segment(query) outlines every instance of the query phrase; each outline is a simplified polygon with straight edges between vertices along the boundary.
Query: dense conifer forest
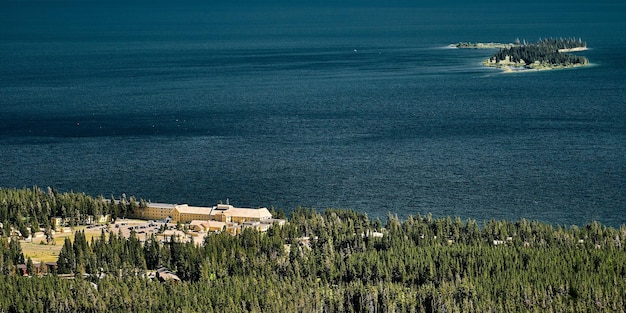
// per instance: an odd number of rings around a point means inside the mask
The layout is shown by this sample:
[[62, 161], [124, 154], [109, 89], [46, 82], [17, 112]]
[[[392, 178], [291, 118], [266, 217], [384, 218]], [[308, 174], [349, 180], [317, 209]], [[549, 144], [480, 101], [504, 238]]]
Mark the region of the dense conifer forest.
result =
[[[563, 227], [527, 220], [512, 221], [492, 220], [481, 222], [448, 217], [440, 218], [417, 215], [401, 220], [390, 214], [382, 221], [354, 211], [329, 209], [322, 212], [299, 208], [291, 212], [288, 225], [274, 227], [264, 234], [248, 228], [238, 237], [223, 233], [206, 235], [203, 245], [176, 241], [174, 237], [163, 243], [154, 236], [142, 244], [133, 233], [127, 238], [113, 232], [88, 241], [82, 232], [76, 232], [74, 241], [66, 240], [58, 260], [58, 274], [30, 277], [18, 276], [14, 265], [25, 260], [18, 241], [8, 238], [5, 231], [0, 238], [0, 312], [354, 312], [624, 312], [626, 300], [626, 255], [622, 242], [626, 240], [626, 227], [610, 228], [595, 222], [582, 226]], [[82, 212], [95, 209], [86, 207], [100, 201], [83, 194], [44, 192], [36, 189], [0, 190], [0, 217], [10, 222], [2, 224], [30, 223], [58, 213], [61, 207]], [[149, 278], [149, 273], [160, 267], [167, 267], [182, 279], [162, 282]], [[73, 279], [69, 279], [61, 273], [70, 273]]]
[[81, 224], [89, 214], [93, 216], [109, 214], [114, 218], [131, 216], [136, 206], [143, 205], [144, 200], [137, 200], [132, 196], [128, 198], [123, 194], [120, 201], [115, 201], [114, 197], [106, 198], [89, 196], [83, 193], [60, 193], [49, 186], [45, 191], [37, 187], [25, 189], [0, 188], [0, 223], [7, 226], [0, 228], [0, 235], [8, 235], [8, 232], [1, 233], [11, 225], [18, 229], [24, 237], [28, 237], [30, 231], [26, 228], [37, 229], [51, 228], [50, 222], [52, 217], [67, 218], [70, 226]]

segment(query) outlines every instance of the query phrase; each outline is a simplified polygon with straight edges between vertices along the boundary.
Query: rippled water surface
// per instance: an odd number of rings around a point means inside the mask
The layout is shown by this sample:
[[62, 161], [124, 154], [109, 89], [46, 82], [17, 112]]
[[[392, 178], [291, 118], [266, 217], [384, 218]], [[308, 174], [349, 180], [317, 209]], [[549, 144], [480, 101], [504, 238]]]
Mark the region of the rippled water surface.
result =
[[[622, 20], [626, 5], [612, 2], [571, 5], [535, 3], [541, 10], [510, 12], [488, 2], [476, 4], [431, 4], [356, 2], [305, 4], [301, 2], [236, 2], [226, 5], [191, 2], [8, 2], [0, 3], [0, 185], [6, 187], [53, 186], [62, 191], [83, 191], [92, 195], [131, 194], [154, 201], [208, 205], [227, 199], [239, 206], [272, 206], [289, 210], [298, 206], [350, 208], [384, 219], [387, 213], [451, 215], [477, 219], [535, 219], [557, 224], [583, 224], [595, 219], [614, 226], [626, 223], [626, 55], [626, 23]], [[531, 41], [548, 37], [582, 37], [592, 49], [582, 53], [594, 63], [591, 67], [567, 70], [505, 74], [480, 66], [493, 51], [451, 49], [446, 46], [457, 41], [512, 41], [518, 37]]]

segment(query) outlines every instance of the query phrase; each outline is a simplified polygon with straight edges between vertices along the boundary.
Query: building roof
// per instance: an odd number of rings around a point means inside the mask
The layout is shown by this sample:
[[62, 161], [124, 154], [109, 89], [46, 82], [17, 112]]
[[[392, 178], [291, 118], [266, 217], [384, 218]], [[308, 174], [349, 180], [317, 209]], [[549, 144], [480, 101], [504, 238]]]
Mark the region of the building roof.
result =
[[213, 208], [217, 210], [228, 210], [234, 208], [234, 206], [227, 204], [219, 204], [213, 207]]
[[262, 222], [272, 224], [276, 224], [280, 226], [282, 226], [288, 222], [284, 219], [279, 219], [272, 218], [265, 220]]
[[179, 281], [181, 280], [176, 274], [172, 272], [168, 269], [164, 267], [160, 267], [162, 268], [157, 269], [156, 274], [157, 278], [161, 281], [165, 281], [170, 280]]
[[223, 212], [224, 215], [229, 216], [242, 217], [249, 218], [268, 219], [273, 217], [267, 208], [252, 209], [250, 208], [239, 208], [231, 207], [231, 208]]
[[200, 226], [204, 228], [222, 228], [227, 225], [225, 222], [215, 221], [198, 220], [194, 220], [190, 222], [190, 226]]
[[185, 204], [174, 204], [160, 203], [156, 203], [148, 202], [146, 207], [153, 208], [172, 209], [173, 209], [180, 206], [188, 206]]
[[191, 221], [189, 225], [192, 226], [201, 226], [203, 222], [204, 223], [206, 221], [202, 220], [194, 220], [192, 221]]
[[226, 224], [225, 222], [215, 221], [206, 221], [202, 224], [209, 227], [217, 227], [221, 228], [225, 226], [226, 226]]
[[179, 213], [188, 214], [209, 214], [213, 208], [209, 207], [201, 207], [189, 206], [185, 204], [186, 205], [182, 205], [174, 207]]

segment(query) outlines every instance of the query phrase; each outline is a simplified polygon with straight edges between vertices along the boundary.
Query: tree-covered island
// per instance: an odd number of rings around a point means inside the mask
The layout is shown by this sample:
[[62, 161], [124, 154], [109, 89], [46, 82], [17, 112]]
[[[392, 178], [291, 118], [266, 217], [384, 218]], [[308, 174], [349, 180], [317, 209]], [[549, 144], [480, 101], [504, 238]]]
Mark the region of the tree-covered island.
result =
[[533, 43], [520, 42], [518, 39], [515, 43], [506, 44], [498, 43], [471, 43], [461, 42], [455, 45], [458, 48], [491, 49], [498, 49], [500, 50], [482, 63], [486, 66], [500, 68], [507, 70], [531, 69], [538, 70], [565, 68], [588, 65], [590, 61], [585, 57], [572, 54], [567, 52], [579, 51], [583, 51], [587, 49], [587, 44], [580, 39], [570, 38], [546, 38]]

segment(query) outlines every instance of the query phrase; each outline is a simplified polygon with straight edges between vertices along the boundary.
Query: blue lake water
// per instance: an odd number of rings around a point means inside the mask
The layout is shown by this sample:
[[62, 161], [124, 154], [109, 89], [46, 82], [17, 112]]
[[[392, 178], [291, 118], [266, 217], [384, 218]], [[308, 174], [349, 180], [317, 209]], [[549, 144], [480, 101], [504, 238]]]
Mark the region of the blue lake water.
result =
[[[390, 212], [403, 217], [412, 214], [452, 215], [480, 220], [525, 218], [557, 224], [585, 224], [594, 219], [615, 226], [626, 223], [626, 38], [625, 3], [611, 1], [529, 2], [529, 9], [512, 10], [491, 0], [469, 4], [394, 1], [326, 2], [236, 1], [226, 5], [209, 2], [3, 1], [0, 5], [0, 187], [53, 186], [62, 191], [79, 191], [94, 195], [128, 194], [155, 201], [209, 206], [226, 199], [238, 206], [273, 206], [288, 211], [298, 206], [348, 208], [383, 218]], [[518, 38], [532, 42], [544, 37], [582, 37], [592, 49], [581, 53], [594, 64], [586, 68], [507, 74], [480, 66], [494, 51], [449, 49], [447, 45], [460, 41], [510, 42]]]

